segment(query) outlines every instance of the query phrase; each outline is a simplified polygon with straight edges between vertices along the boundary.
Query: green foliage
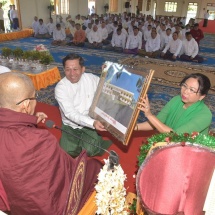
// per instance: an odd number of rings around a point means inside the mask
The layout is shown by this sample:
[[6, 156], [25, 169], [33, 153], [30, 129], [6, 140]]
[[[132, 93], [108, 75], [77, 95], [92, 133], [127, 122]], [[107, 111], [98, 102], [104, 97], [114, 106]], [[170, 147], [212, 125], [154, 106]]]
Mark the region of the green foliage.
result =
[[12, 53], [12, 49], [11, 49], [7, 47], [3, 47], [2, 50], [2, 56], [7, 57], [9, 57]]
[[41, 52], [40, 55], [40, 63], [43, 64], [47, 65], [54, 61], [54, 59], [52, 55], [51, 56], [49, 52]]
[[22, 58], [23, 54], [23, 50], [21, 48], [17, 48], [12, 51], [13, 52], [13, 56], [16, 58]]
[[130, 205], [129, 210], [130, 214], [134, 215], [138, 214], [136, 212], [136, 209], [137, 199], [133, 199], [133, 203]]
[[150, 138], [147, 139], [147, 143], [144, 143], [140, 148], [140, 155], [138, 156], [139, 166], [141, 166], [141, 165], [144, 161], [150, 148], [156, 143], [160, 142], [164, 142], [171, 143], [171, 142], [176, 143], [183, 143], [185, 144], [186, 142], [199, 144], [210, 148], [215, 149], [215, 137], [210, 135], [205, 135], [197, 133], [199, 132], [194, 132], [190, 134], [186, 133], [181, 134], [177, 134], [173, 132], [169, 132], [171, 133], [162, 133], [155, 135]]
[[31, 52], [31, 59], [34, 60], [40, 60], [41, 54], [41, 52], [34, 50]]
[[29, 60], [30, 60], [32, 55], [31, 56], [32, 51], [24, 51], [23, 56], [24, 59]]

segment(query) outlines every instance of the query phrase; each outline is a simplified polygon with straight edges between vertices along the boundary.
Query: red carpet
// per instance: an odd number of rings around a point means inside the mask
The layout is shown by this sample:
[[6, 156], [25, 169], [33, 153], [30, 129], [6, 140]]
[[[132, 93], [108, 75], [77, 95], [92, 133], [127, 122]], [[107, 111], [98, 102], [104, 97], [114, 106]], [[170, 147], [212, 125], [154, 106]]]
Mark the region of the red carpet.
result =
[[[139, 150], [143, 140], [155, 133], [156, 132], [134, 132], [134, 133], [131, 138], [130, 144], [128, 146], [124, 146], [107, 132], [102, 132], [101, 135], [106, 139], [110, 139], [114, 142], [113, 143], [109, 149], [109, 150], [113, 150], [118, 154], [120, 159], [120, 163], [124, 171], [127, 176], [127, 180], [125, 184], [125, 188], [126, 187], [128, 192], [135, 192], [135, 180], [134, 175], [137, 171], [137, 157], [139, 154]], [[61, 126], [61, 119], [59, 110], [57, 107], [38, 102], [36, 109], [36, 111], [38, 111], [43, 112], [47, 114], [49, 119], [55, 121], [56, 125]], [[49, 129], [51, 133], [55, 135], [58, 140], [60, 139], [61, 133], [59, 130], [53, 129]], [[96, 157], [97, 159], [101, 161], [108, 158], [108, 153], [106, 153], [101, 157]], [[40, 123], [39, 127], [44, 128], [45, 126], [41, 124]]]
[[208, 24], [207, 27], [202, 27], [203, 25], [204, 20], [203, 20], [199, 22], [199, 28], [205, 33], [215, 33], [215, 20], [208, 20]]

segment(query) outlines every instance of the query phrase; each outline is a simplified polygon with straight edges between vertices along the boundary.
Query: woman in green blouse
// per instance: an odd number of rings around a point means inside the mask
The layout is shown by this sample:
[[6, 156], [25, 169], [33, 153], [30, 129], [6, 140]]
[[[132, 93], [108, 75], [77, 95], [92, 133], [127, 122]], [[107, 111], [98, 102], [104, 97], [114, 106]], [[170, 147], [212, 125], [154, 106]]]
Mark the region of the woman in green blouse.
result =
[[203, 100], [207, 94], [211, 86], [210, 81], [208, 77], [202, 74], [198, 73], [194, 73], [187, 76], [180, 82], [181, 90], [180, 95], [173, 97], [165, 106], [157, 116], [153, 115], [150, 110], [150, 106], [147, 95], [139, 104], [139, 109], [144, 112], [146, 117], [147, 117], [148, 121], [141, 123], [136, 125], [135, 130], [151, 130], [155, 129], [162, 133], [168, 132], [172, 131], [178, 133], [186, 133], [199, 132], [203, 134], [207, 134], [210, 125], [212, 120], [212, 114], [208, 107], [205, 105]]

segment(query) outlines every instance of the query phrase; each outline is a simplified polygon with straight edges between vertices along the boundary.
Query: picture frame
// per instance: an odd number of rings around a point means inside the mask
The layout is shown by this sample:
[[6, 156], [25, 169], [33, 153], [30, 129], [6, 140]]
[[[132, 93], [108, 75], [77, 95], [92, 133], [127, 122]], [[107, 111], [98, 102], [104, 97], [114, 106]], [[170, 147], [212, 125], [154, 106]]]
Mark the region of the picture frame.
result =
[[140, 111], [138, 108], [138, 103], [141, 98], [145, 97], [152, 79], [155, 70], [144, 69], [140, 71], [136, 71], [132, 66], [128, 66], [106, 61], [104, 65], [96, 93], [95, 94], [93, 102], [90, 108], [89, 115], [93, 118], [100, 121], [110, 133], [125, 145], [128, 145], [130, 138], [136, 124], [137, 119]]

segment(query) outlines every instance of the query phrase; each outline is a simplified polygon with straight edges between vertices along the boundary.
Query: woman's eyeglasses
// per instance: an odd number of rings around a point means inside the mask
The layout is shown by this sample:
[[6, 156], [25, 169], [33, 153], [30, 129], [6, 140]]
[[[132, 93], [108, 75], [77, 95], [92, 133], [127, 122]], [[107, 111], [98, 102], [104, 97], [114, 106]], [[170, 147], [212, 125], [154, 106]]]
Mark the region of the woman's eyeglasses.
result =
[[199, 93], [198, 90], [197, 90], [193, 88], [189, 88], [186, 84], [187, 83], [182, 83], [181, 86], [182, 89], [187, 90], [187, 92], [191, 94], [195, 94]]

